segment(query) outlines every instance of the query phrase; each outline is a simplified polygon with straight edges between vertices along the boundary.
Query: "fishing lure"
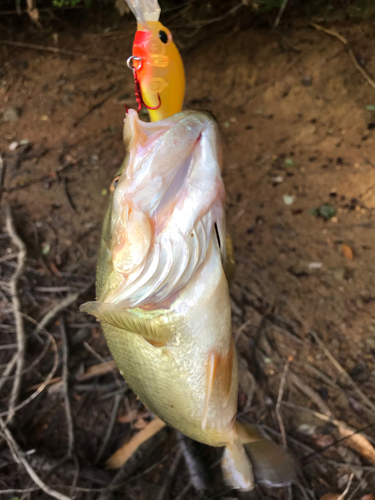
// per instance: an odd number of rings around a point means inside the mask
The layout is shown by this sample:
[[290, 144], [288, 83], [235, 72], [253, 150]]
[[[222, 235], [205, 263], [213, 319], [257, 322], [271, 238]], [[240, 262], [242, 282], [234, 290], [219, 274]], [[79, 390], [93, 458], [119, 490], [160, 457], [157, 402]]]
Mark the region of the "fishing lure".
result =
[[128, 60], [128, 65], [133, 72], [136, 88], [136, 95], [139, 111], [142, 104], [149, 110], [150, 120], [155, 121], [160, 120], [179, 112], [182, 108], [185, 90], [185, 79], [183, 63], [177, 47], [173, 41], [171, 32], [159, 22], [160, 8], [156, 0], [128, 0], [128, 4], [137, 20], [137, 31], [134, 39], [132, 56]]

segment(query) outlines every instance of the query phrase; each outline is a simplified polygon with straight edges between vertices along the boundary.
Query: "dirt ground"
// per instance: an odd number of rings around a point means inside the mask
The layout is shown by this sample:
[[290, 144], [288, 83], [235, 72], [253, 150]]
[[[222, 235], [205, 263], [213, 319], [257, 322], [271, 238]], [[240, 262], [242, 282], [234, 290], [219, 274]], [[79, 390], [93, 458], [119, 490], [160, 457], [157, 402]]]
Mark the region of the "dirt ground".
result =
[[[266, 28], [244, 27], [234, 21], [224, 30], [209, 27], [196, 43], [180, 34], [177, 18], [169, 26], [183, 50], [187, 85], [185, 108], [210, 110], [217, 118], [222, 132], [224, 151], [223, 175], [227, 193], [227, 224], [234, 240], [237, 269], [233, 285], [233, 328], [241, 355], [240, 408], [275, 440], [281, 441], [276, 399], [282, 395], [281, 414], [291, 451], [299, 462], [301, 487], [293, 488], [293, 498], [321, 498], [328, 493], [341, 493], [349, 486], [348, 498], [370, 500], [375, 489], [375, 428], [366, 429], [367, 439], [356, 436], [334, 444], [346, 434], [335, 418], [358, 430], [372, 424], [375, 414], [375, 220], [375, 89], [366, 81], [341, 41], [304, 23], [284, 24], [276, 31]], [[27, 244], [28, 264], [19, 286], [24, 312], [38, 321], [68, 294], [86, 288], [94, 277], [96, 254], [111, 181], [123, 157], [122, 130], [125, 104], [135, 108], [132, 75], [124, 64], [131, 51], [134, 23], [124, 21], [115, 32], [92, 26], [78, 36], [68, 24], [57, 38], [35, 31], [7, 38], [76, 52], [74, 56], [0, 45], [0, 150], [5, 168], [2, 198], [10, 203], [17, 230]], [[55, 384], [18, 412], [14, 434], [23, 450], [36, 449], [29, 459], [46, 483], [56, 486], [73, 484], [92, 491], [72, 490], [72, 498], [99, 498], [115, 475], [102, 467], [104, 460], [134, 431], [134, 421], [141, 427], [147, 415], [135, 397], [125, 389], [116, 371], [80, 383], [90, 366], [110, 359], [99, 327], [78, 311], [78, 304], [95, 296], [92, 286], [63, 312], [70, 345], [69, 363], [76, 458], [65, 463], [64, 469], [50, 470], [67, 451], [67, 435], [63, 399]], [[155, 499], [167, 479], [171, 485], [164, 498], [198, 498], [192, 486], [183, 497], [178, 495], [190, 480], [188, 471], [182, 462], [173, 478], [168, 477], [177, 444], [173, 431], [169, 431], [134, 469], [122, 476], [129, 480], [120, 498]], [[1, 236], [1, 345], [16, 342], [8, 284], [17, 261], [8, 256], [17, 250], [4, 232]], [[329, 25], [347, 38], [360, 65], [370, 75], [375, 75], [375, 43], [373, 22]], [[41, 490], [20, 493], [17, 489], [34, 488], [34, 483], [16, 465], [4, 444], [0, 444], [0, 490], [14, 489], [3, 498], [48, 498]], [[49, 356], [24, 376], [19, 402], [30, 396], [30, 386], [42, 383], [52, 367], [52, 349]], [[26, 320], [29, 334], [26, 353], [28, 366], [42, 350]], [[211, 478], [213, 492], [207, 498], [238, 498]], [[61, 319], [58, 315], [49, 326], [62, 352]], [[291, 498], [288, 492], [257, 491], [251, 498]], [[97, 457], [112, 415], [116, 421], [102, 454]], [[1, 406], [6, 410], [11, 388], [10, 380], [2, 388]], [[0, 360], [6, 367], [14, 351], [3, 349]], [[197, 458], [208, 456], [205, 447], [195, 446]], [[283, 395], [279, 386], [286, 366], [288, 370]], [[147, 466], [158, 463], [148, 474]]]

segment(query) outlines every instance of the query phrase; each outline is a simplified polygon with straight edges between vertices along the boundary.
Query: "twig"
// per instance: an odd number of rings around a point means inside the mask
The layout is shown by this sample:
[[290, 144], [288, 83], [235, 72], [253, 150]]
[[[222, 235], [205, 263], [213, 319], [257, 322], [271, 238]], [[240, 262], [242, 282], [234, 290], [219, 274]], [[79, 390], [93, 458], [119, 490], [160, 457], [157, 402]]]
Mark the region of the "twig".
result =
[[4, 384], [8, 379], [8, 377], [12, 371], [17, 361], [18, 355], [16, 352], [8, 363], [5, 369], [0, 378], [0, 391]]
[[82, 122], [96, 110], [101, 108], [105, 103], [119, 92], [119, 88], [122, 83], [123, 85], [123, 81], [121, 79], [121, 81], [114, 84], [113, 83], [114, 89], [109, 89], [113, 91], [111, 92], [104, 98], [100, 101], [95, 104], [91, 107], [79, 118], [72, 124], [74, 128], [81, 124]]
[[67, 421], [68, 433], [68, 448], [66, 456], [70, 458], [72, 454], [74, 447], [74, 431], [72, 414], [70, 401], [69, 394], [69, 383], [68, 379], [69, 375], [68, 366], [68, 362], [69, 350], [65, 324], [65, 319], [63, 314], [60, 321], [60, 332], [62, 339], [62, 379], [64, 391], [65, 412]]
[[[105, 359], [92, 348], [88, 343], [89, 342], [83, 342], [83, 346], [99, 361], [102, 363], [106, 363]], [[117, 366], [114, 364], [112, 368], [110, 367], [113, 365], [108, 365], [112, 372], [114, 380], [117, 385], [118, 386], [122, 385], [121, 384], [117, 376]]]
[[160, 490], [157, 500], [163, 500], [167, 497], [169, 488], [173, 479], [176, 474], [182, 458], [182, 450], [178, 450], [173, 462], [170, 468], [169, 469], [167, 478]]
[[106, 468], [118, 468], [123, 466], [142, 445], [165, 427], [167, 425], [157, 417], [150, 422], [143, 429], [138, 432], [127, 442], [116, 451], [106, 462]]
[[5, 177], [6, 168], [6, 164], [3, 159], [2, 155], [0, 153], [0, 203], [1, 201], [3, 188]]
[[123, 396], [122, 394], [115, 395], [115, 399], [112, 411], [110, 420], [108, 424], [107, 431], [102, 444], [98, 452], [94, 461], [94, 464], [96, 464], [100, 461], [110, 439], [117, 416], [119, 407], [121, 401]]
[[108, 57], [100, 57], [93, 55], [89, 55], [64, 49], [60, 49], [56, 47], [45, 46], [27, 43], [0, 39], [0, 44], [11, 46], [54, 53], [56, 54], [65, 55], [73, 57], [80, 58], [86, 61], [100, 61], [112, 64], [122, 68], [124, 71], [128, 71], [126, 63], [119, 61], [114, 60]]
[[77, 292], [71, 294], [66, 297], [62, 300], [44, 316], [37, 326], [34, 333], [37, 335], [62, 311], [67, 308], [77, 300], [79, 296], [87, 292], [93, 285], [95, 281], [91, 281], [87, 287]]
[[194, 454], [188, 439], [180, 433], [178, 433], [178, 439], [186, 464], [190, 476], [190, 480], [191, 484], [195, 489], [200, 494], [207, 489], [206, 480], [204, 476], [204, 472], [203, 467], [198, 458]]
[[371, 411], [372, 417], [375, 413], [375, 404], [370, 401], [369, 399], [361, 390], [350, 376], [334, 357], [324, 343], [314, 331], [310, 331], [315, 340], [321, 348], [333, 365], [339, 372], [349, 383], [354, 391], [355, 391], [357, 395], [367, 406]]
[[354, 475], [354, 473], [352, 473], [349, 478], [347, 485], [344, 491], [337, 499], [338, 500], [344, 500], [346, 495], [348, 492], [350, 488]]
[[23, 321], [21, 313], [21, 306], [17, 288], [18, 282], [24, 270], [26, 255], [26, 248], [24, 243], [17, 233], [14, 224], [10, 208], [8, 204], [6, 212], [6, 228], [11, 240], [18, 248], [18, 259], [16, 271], [15, 271], [9, 284], [16, 325], [17, 346], [17, 358], [16, 373], [9, 404], [9, 420], [11, 420], [13, 416], [15, 407], [18, 401], [21, 385], [21, 374], [23, 370], [26, 345], [26, 340]]
[[39, 488], [43, 490], [46, 494], [51, 496], [59, 500], [72, 500], [65, 495], [54, 490], [44, 483], [28, 462], [24, 454], [18, 445], [9, 429], [6, 426], [5, 422], [0, 418], [0, 425], [2, 429], [2, 432], [7, 442], [8, 446], [12, 453], [17, 459], [17, 461], [23, 465], [30, 477]]
[[281, 6], [278, 14], [274, 24], [274, 28], [276, 28], [278, 26], [284, 11], [287, 4], [288, 0], [284, 0]]
[[333, 30], [327, 29], [319, 25], [314, 23], [310, 23], [310, 27], [311, 26], [316, 29], [336, 38], [346, 47], [350, 57], [355, 67], [361, 74], [370, 86], [375, 89], [375, 82], [366, 71], [359, 63], [353, 51], [349, 46], [347, 39], [335, 31]]
[[[13, 413], [14, 413], [25, 406], [38, 396], [48, 385], [54, 374], [57, 368], [59, 359], [58, 354], [56, 342], [52, 336], [47, 332], [53, 345], [53, 348], [55, 352], [54, 362], [51, 370], [45, 380], [42, 384], [38, 385], [36, 391], [31, 394], [27, 399], [13, 408]], [[0, 418], [9, 415], [10, 411], [0, 413]], [[11, 417], [6, 421], [9, 421]]]
[[63, 181], [64, 191], [68, 202], [73, 211], [76, 212], [76, 207], [75, 203], [74, 203], [68, 188], [68, 180], [66, 176]]
[[111, 491], [120, 488], [124, 483], [124, 481], [129, 482], [137, 479], [147, 474], [159, 464], [165, 461], [170, 455], [169, 453], [147, 469], [134, 476], [131, 475], [145, 459], [145, 456], [149, 456], [152, 452], [154, 450], [159, 447], [165, 438], [165, 433], [162, 431], [156, 434], [142, 445], [138, 449], [131, 457], [129, 461], [124, 464], [113, 477], [109, 485], [108, 486], [99, 497], [98, 500], [107, 500], [111, 498]]
[[320, 410], [327, 418], [332, 419], [332, 412], [320, 396], [312, 389], [301, 381], [297, 375], [293, 373], [290, 374], [290, 379], [295, 386], [302, 392], [311, 400], [314, 401]]
[[239, 338], [245, 330], [246, 330], [247, 326], [251, 324], [253, 320], [251, 319], [249, 319], [240, 326], [235, 334], [234, 339], [234, 340], [236, 344]]
[[198, 26], [202, 27], [207, 25], [222, 21], [228, 17], [232, 15], [238, 10], [243, 7], [244, 7], [244, 3], [242, 1], [236, 5], [222, 15], [206, 20], [199, 20], [192, 23], [182, 25], [174, 26], [174, 29], [179, 28], [193, 28]]
[[289, 369], [289, 365], [292, 359], [293, 358], [288, 358], [285, 365], [281, 380], [279, 390], [277, 401], [275, 408], [275, 412], [282, 438], [282, 442], [285, 449], [287, 448], [287, 443], [285, 429], [280, 412], [280, 408], [283, 396], [285, 384], [287, 376]]
[[188, 492], [193, 486], [193, 484], [190, 480], [185, 487], [181, 492], [175, 499], [176, 500], [183, 500], [183, 499]]
[[348, 500], [352, 500], [355, 496], [355, 495], [360, 489], [364, 487], [367, 481], [368, 473], [367, 473], [365, 477], [359, 482], [357, 486], [353, 491], [348, 499]]
[[[49, 338], [42, 351], [38, 356], [28, 367], [24, 369], [17, 375], [5, 377], [5, 380], [14, 380], [19, 375], [20, 376], [25, 374], [32, 370], [35, 366], [39, 363], [46, 353], [51, 342], [50, 338]], [[16, 355], [18, 356], [18, 352]]]
[[[116, 363], [112, 360], [107, 362], [97, 364], [90, 367], [83, 373], [76, 376], [76, 381], [81, 382], [88, 380], [95, 377], [104, 375], [116, 369]], [[53, 388], [56, 391], [60, 389], [62, 385], [62, 377], [57, 377], [49, 379], [47, 385], [57, 386]], [[29, 391], [39, 389], [45, 382], [42, 384], [37, 384], [32, 386], [27, 389]]]
[[314, 455], [321, 454], [326, 450], [344, 441], [347, 441], [349, 447], [373, 463], [375, 463], [375, 454], [374, 449], [371, 445], [369, 440], [363, 432], [375, 426], [375, 421], [362, 428], [357, 430], [354, 430], [344, 422], [327, 416], [310, 409], [302, 407], [286, 402], [282, 402], [282, 405], [289, 408], [313, 415], [326, 422], [331, 423], [336, 426], [339, 432], [340, 438], [318, 451], [313, 452], [303, 458], [304, 461], [309, 459]]

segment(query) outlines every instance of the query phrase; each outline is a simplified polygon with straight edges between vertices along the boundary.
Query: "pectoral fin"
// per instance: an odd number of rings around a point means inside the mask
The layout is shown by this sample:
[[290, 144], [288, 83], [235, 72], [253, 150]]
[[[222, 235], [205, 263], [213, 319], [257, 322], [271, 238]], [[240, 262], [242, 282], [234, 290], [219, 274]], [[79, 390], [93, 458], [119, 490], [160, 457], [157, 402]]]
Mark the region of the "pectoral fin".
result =
[[162, 347], [171, 337], [171, 330], [162, 318], [144, 319], [139, 316], [135, 313], [115, 305], [98, 301], [86, 303], [80, 306], [80, 311], [94, 316], [101, 321], [108, 323], [114, 327], [141, 335], [143, 338], [156, 347]]

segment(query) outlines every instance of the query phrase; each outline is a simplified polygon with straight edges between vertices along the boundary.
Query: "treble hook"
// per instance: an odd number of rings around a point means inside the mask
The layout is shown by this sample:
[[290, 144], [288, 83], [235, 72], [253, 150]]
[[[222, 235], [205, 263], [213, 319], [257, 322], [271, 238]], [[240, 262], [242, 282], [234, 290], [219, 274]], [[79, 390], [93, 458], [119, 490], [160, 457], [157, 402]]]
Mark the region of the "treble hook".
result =
[[[142, 64], [143, 58], [131, 55], [127, 60], [127, 65], [133, 73], [134, 80], [135, 84], [135, 95], [138, 106], [138, 113], [139, 113], [143, 105], [149, 110], [156, 110], [160, 108], [161, 104], [161, 98], [158, 92], [158, 105], [154, 107], [148, 106], [144, 101], [139, 81], [137, 74], [137, 71], [142, 68]], [[137, 68], [134, 66], [133, 61], [137, 61], [139, 64]]]

